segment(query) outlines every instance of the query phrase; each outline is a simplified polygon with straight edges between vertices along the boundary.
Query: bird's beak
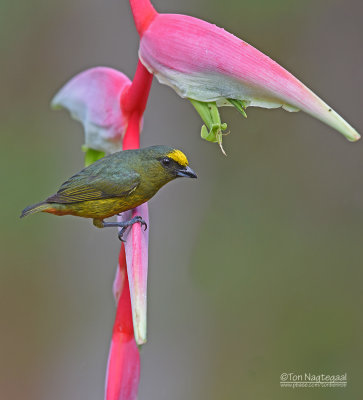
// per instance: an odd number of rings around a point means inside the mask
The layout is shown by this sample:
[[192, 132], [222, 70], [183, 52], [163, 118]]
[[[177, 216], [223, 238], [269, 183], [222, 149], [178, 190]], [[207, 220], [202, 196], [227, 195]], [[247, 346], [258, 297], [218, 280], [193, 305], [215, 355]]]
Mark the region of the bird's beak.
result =
[[182, 177], [197, 178], [197, 176], [193, 170], [188, 166], [182, 168], [178, 170], [177, 171], [177, 177]]

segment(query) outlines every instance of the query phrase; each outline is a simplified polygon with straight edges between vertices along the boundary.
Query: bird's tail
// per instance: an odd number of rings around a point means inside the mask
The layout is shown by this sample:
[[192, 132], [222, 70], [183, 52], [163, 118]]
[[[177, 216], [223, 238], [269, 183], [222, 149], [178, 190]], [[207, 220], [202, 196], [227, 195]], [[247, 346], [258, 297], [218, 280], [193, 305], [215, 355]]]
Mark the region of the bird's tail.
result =
[[41, 202], [27, 207], [22, 211], [20, 218], [22, 218], [28, 215], [40, 212], [48, 208], [49, 206], [49, 204], [45, 202]]

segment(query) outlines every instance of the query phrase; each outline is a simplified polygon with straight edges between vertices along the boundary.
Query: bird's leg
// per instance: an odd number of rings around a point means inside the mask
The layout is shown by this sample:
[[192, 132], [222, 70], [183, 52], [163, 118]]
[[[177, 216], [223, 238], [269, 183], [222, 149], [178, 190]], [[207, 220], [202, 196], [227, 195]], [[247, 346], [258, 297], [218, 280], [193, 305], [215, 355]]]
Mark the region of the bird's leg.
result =
[[99, 228], [110, 227], [117, 227], [121, 228], [118, 234], [118, 236], [121, 241], [126, 241], [122, 239], [123, 235], [128, 227], [131, 226], [136, 223], [140, 223], [142, 227], [143, 225], [145, 230], [147, 229], [147, 225], [145, 221], [143, 220], [141, 216], [135, 216], [135, 217], [128, 221], [120, 222], [105, 222], [102, 220], [98, 219], [94, 219], [93, 222], [94, 225]]

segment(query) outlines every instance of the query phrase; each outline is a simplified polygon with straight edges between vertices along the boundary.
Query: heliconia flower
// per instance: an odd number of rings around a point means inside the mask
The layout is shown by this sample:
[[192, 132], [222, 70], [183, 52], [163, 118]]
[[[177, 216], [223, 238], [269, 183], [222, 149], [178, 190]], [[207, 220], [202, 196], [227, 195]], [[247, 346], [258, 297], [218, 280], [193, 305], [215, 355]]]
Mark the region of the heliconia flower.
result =
[[[126, 241], [125, 246], [127, 266], [127, 271], [129, 282], [135, 339], [137, 344], [141, 345], [146, 342], [147, 316], [147, 283], [148, 261], [148, 241], [149, 229], [144, 230], [140, 224], [134, 224], [132, 228], [125, 233], [124, 237]], [[125, 221], [137, 216], [141, 216], [148, 226], [149, 224], [148, 204], [145, 203], [132, 210], [123, 213], [118, 217], [120, 221]], [[114, 287], [114, 293], [118, 293], [117, 284]]]
[[127, 76], [120, 72], [111, 68], [103, 67], [95, 67], [82, 72], [74, 77], [62, 87], [52, 100], [52, 107], [57, 108], [65, 108], [70, 111], [73, 118], [79, 121], [83, 124], [85, 132], [85, 147], [107, 153], [111, 153], [122, 149], [122, 142], [128, 123], [128, 117], [127, 113], [123, 112], [121, 106], [121, 96], [131, 84], [130, 80]]
[[118, 271], [118, 279], [114, 280], [118, 283], [118, 288], [117, 311], [113, 330], [106, 375], [105, 390], [105, 400], [136, 400], [137, 396], [140, 373], [140, 360], [139, 351], [134, 336], [131, 308], [129, 287], [126, 269], [125, 250], [122, 248], [120, 253]]
[[[281, 107], [289, 111], [303, 111], [336, 129], [351, 141], [357, 141], [361, 135], [329, 106], [290, 73], [271, 59], [247, 43], [221, 28], [199, 19], [184, 15], [168, 14], [153, 14], [149, 11], [143, 25], [142, 15], [134, 13], [136, 25], [142, 27], [139, 31], [140, 37], [139, 58], [146, 68], [158, 78], [159, 82], [172, 87], [181, 97], [207, 103], [213, 103], [218, 106], [233, 105], [239, 109], [250, 106], [269, 108]], [[139, 3], [147, 3], [151, 6], [148, 0]], [[141, 19], [138, 23], [137, 18]]]
[[[82, 123], [85, 131], [86, 166], [106, 154], [121, 150], [139, 147], [139, 136], [142, 125], [142, 118], [151, 84], [152, 77], [140, 62], [135, 75], [133, 91], [131, 81], [122, 73], [111, 68], [101, 67], [92, 68], [75, 76], [57, 93], [52, 102], [54, 108], [67, 108], [74, 118]], [[148, 231], [142, 231], [140, 224], [134, 224], [124, 235], [126, 242], [121, 248], [118, 267], [113, 287], [117, 308], [108, 361], [105, 388], [105, 400], [136, 400], [140, 373], [140, 360], [138, 346], [146, 342], [146, 299], [148, 260]], [[138, 214], [148, 223], [148, 205], [144, 204], [136, 209], [123, 213], [119, 219], [126, 220]]]

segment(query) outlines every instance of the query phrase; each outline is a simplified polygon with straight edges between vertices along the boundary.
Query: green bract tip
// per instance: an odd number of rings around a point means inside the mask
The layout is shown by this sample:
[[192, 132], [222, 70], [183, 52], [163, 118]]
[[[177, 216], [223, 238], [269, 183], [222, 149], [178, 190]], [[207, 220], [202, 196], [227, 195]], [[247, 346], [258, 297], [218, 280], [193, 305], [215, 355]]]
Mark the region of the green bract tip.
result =
[[246, 119], [247, 117], [247, 115], [245, 111], [246, 107], [247, 107], [247, 103], [245, 101], [232, 99], [227, 99], [227, 101], [233, 105]]

